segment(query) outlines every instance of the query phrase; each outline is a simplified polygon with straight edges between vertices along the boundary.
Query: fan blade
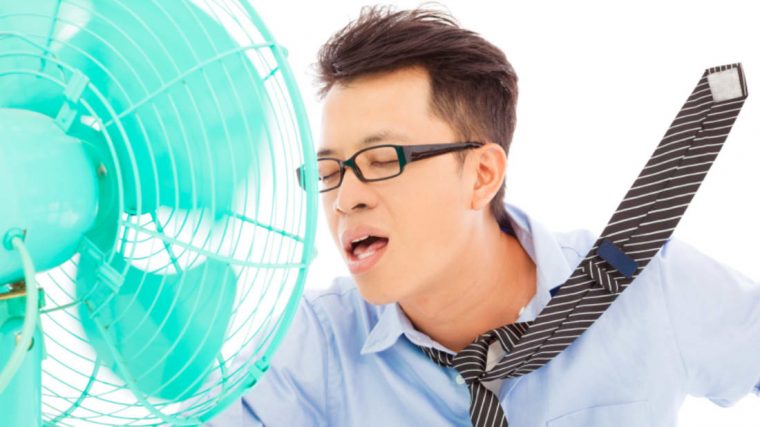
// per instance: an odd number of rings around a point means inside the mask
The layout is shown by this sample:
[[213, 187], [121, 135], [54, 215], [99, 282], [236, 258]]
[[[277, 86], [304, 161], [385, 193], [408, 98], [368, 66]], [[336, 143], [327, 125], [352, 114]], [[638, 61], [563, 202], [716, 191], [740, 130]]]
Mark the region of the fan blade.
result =
[[[129, 267], [121, 285], [115, 293], [99, 278], [97, 265], [87, 265], [96, 261], [83, 256], [79, 269], [77, 295], [85, 301], [80, 307], [81, 323], [93, 346], [105, 365], [124, 380], [131, 379], [139, 390], [146, 395], [171, 400], [187, 399], [201, 386], [213, 367], [224, 341], [235, 298], [237, 277], [230, 267], [218, 261], [209, 260], [189, 270], [173, 275], [153, 274]], [[120, 257], [110, 264], [120, 269], [127, 265]], [[107, 335], [101, 334], [101, 326]], [[124, 363], [120, 367], [117, 359]]]

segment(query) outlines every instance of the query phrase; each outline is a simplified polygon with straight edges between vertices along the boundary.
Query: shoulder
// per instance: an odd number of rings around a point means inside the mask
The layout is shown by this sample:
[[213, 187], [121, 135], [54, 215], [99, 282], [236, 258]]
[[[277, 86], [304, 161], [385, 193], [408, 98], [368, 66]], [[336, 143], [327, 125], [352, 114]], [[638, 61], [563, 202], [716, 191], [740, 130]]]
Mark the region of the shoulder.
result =
[[[695, 263], [708, 268], [712, 267], [721, 270], [730, 270], [682, 239], [672, 237], [666, 241], [649, 264], [661, 274], [679, 274], [681, 269], [695, 270], [692, 264]], [[575, 260], [579, 261], [588, 254], [598, 237], [588, 229], [577, 229], [575, 230], [553, 233], [559, 245], [569, 262]]]
[[329, 287], [322, 289], [308, 289], [304, 291], [303, 302], [316, 310], [329, 314], [338, 311], [344, 314], [362, 312], [368, 312], [377, 311], [377, 307], [367, 303], [363, 299], [354, 281], [348, 277], [335, 277]]
[[717, 302], [713, 298], [724, 301], [730, 300], [732, 296], [756, 292], [757, 283], [742, 272], [720, 262], [684, 240], [676, 238], [670, 238], [663, 246], [651, 262], [659, 273], [661, 285], [667, 297], [679, 299], [701, 298], [705, 302]]
[[304, 299], [310, 304], [320, 304], [331, 303], [337, 301], [353, 300], [356, 296], [360, 296], [354, 282], [350, 277], [335, 277], [332, 282], [327, 288], [319, 289], [308, 289], [304, 291]]
[[[637, 278], [636, 292], [650, 292], [666, 303], [671, 314], [680, 315], [688, 311], [701, 313], [705, 304], [713, 305], [718, 301], [728, 304], [732, 297], [753, 292], [757, 288], [757, 284], [740, 272], [718, 261], [686, 241], [674, 236], [666, 241]], [[569, 231], [553, 233], [570, 267], [575, 268], [589, 252], [599, 237], [586, 228]]]
[[319, 322], [321, 328], [328, 337], [339, 342], [337, 344], [352, 342], [356, 345], [362, 346], [363, 341], [377, 322], [383, 306], [376, 306], [368, 303], [364, 300], [352, 279], [348, 277], [336, 277], [328, 288], [322, 289], [312, 289], [306, 290], [301, 303], [304, 309], [313, 313], [313, 319]]

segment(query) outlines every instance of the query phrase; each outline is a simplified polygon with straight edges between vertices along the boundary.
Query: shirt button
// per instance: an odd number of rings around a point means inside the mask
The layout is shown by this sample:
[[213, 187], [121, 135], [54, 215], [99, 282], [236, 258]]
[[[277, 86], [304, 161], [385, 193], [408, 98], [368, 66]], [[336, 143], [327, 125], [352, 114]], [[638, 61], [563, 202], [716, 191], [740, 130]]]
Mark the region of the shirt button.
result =
[[460, 385], [464, 384], [465, 382], [465, 381], [461, 375], [457, 375], [455, 378], [455, 382]]

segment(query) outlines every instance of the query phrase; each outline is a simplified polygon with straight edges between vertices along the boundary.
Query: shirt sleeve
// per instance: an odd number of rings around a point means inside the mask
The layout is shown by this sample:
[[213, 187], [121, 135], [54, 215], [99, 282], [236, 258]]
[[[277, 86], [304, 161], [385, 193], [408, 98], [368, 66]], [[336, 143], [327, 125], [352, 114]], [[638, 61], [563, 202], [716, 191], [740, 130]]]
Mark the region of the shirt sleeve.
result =
[[211, 427], [265, 426], [270, 427], [289, 426], [324, 426], [327, 394], [327, 354], [328, 348], [326, 335], [313, 306], [303, 297], [295, 315], [291, 326], [272, 359], [271, 366], [254, 387], [247, 392], [244, 396], [212, 420], [205, 425]]
[[686, 371], [687, 378], [686, 391], [691, 395], [707, 398], [721, 406], [729, 406], [751, 392], [760, 393], [760, 284], [705, 255], [679, 239], [671, 239], [660, 251], [660, 276], [666, 306]]

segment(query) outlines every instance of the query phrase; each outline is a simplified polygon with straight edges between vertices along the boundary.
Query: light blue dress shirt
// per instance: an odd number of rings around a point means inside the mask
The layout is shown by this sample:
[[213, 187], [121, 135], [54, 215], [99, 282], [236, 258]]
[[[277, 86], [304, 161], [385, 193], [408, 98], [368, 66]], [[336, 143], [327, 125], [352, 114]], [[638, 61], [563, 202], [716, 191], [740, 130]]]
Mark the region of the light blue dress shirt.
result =
[[[708, 398], [720, 406], [728, 406], [751, 392], [760, 393], [760, 284], [714, 261], [678, 239], [671, 239], [625, 292], [579, 339], [545, 366], [525, 376], [504, 380], [498, 394], [511, 427], [676, 426], [678, 410], [686, 394]], [[350, 278], [339, 278], [326, 290], [308, 291], [286, 338], [273, 359], [272, 366], [256, 386], [208, 425], [221, 427], [248, 426], [469, 426], [469, 393], [453, 368], [444, 368], [432, 362], [417, 346], [429, 346], [452, 352], [415, 329], [398, 305], [375, 306], [364, 302]], [[537, 293], [517, 321], [533, 321], [551, 298], [551, 290], [564, 283], [597, 238], [587, 231], [552, 233], [510, 203], [506, 207], [516, 236], [537, 266]]]

